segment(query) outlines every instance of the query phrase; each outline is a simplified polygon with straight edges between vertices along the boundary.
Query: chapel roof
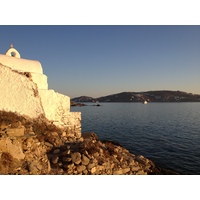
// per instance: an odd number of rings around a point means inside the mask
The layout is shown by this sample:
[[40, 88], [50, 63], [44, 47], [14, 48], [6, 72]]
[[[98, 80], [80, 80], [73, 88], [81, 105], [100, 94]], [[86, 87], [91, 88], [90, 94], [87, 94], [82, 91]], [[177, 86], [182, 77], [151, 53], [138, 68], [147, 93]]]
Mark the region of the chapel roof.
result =
[[10, 48], [6, 51], [5, 55], [14, 57], [19, 58], [21, 57], [18, 51], [14, 48], [13, 44], [10, 44]]

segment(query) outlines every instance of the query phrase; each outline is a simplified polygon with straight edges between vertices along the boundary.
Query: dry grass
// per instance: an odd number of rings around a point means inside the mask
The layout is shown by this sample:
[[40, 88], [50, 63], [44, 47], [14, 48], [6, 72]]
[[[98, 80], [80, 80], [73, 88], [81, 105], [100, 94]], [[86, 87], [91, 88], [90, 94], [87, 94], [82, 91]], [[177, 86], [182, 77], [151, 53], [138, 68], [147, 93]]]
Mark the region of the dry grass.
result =
[[16, 160], [18, 159], [13, 158], [11, 154], [7, 152], [3, 152], [1, 153], [0, 162], [0, 174], [2, 174], [6, 175], [10, 174], [12, 175], [17, 174], [17, 169], [23, 165], [22, 161]]
[[42, 134], [47, 131], [52, 132], [56, 132], [61, 133], [62, 131], [63, 130], [59, 128], [50, 122], [42, 115], [35, 119], [31, 119], [27, 117], [19, 115], [17, 113], [2, 111], [0, 111], [0, 125], [3, 123], [8, 124], [6, 125], [13, 123], [11, 122], [21, 121], [22, 125], [26, 127], [30, 127], [30, 124], [32, 127], [34, 132], [38, 134]]
[[1, 164], [5, 167], [9, 166], [13, 161], [13, 157], [7, 152], [2, 152], [1, 157]]
[[13, 122], [18, 121], [24, 122], [25, 118], [25, 117], [17, 115], [17, 114], [12, 112], [0, 111], [0, 124], [3, 122], [7, 124], [9, 124]]

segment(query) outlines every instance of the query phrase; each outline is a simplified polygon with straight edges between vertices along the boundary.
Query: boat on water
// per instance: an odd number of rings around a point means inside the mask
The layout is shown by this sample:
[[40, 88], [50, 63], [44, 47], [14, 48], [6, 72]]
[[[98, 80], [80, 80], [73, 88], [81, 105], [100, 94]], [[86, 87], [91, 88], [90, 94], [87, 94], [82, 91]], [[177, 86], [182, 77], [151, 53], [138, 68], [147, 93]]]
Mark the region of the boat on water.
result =
[[143, 104], [147, 104], [149, 102], [145, 101], [144, 100]]

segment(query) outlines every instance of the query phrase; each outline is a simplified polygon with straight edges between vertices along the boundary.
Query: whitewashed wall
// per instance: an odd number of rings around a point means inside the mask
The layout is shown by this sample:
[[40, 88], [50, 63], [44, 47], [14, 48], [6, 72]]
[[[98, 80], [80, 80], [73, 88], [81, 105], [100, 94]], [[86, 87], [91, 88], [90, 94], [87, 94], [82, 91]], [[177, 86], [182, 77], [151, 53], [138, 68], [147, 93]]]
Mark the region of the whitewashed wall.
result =
[[41, 104], [41, 100], [38, 94], [38, 92], [37, 85], [24, 75], [18, 73], [14, 71], [10, 68], [4, 66], [0, 64], [0, 110], [10, 111], [19, 113], [30, 117], [35, 118], [44, 113], [44, 112], [43, 108]]
[[[58, 126], [66, 127], [77, 136], [81, 136], [81, 112], [70, 112], [70, 98], [62, 94], [58, 93], [53, 90], [48, 90], [47, 76], [43, 74], [43, 70], [40, 62], [13, 57], [0, 54], [0, 110], [2, 110], [14, 112], [31, 117], [32, 118], [36, 118], [42, 114], [49, 120]], [[27, 76], [20, 72], [28, 72], [30, 76]]]
[[31, 72], [36, 73], [43, 74], [43, 70], [40, 62], [35, 60], [30, 60], [19, 58], [9, 56], [0, 54], [0, 63], [6, 66], [8, 66], [14, 70], [26, 72]]

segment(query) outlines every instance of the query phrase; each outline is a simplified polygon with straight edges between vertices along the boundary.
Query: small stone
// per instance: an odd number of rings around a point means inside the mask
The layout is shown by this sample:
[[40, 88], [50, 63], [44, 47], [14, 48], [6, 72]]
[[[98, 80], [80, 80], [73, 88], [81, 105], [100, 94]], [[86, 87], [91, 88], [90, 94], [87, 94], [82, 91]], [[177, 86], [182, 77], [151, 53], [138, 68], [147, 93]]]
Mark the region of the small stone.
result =
[[88, 157], [83, 154], [82, 155], [82, 164], [84, 165], [88, 165], [90, 161]]
[[76, 164], [79, 164], [81, 161], [81, 154], [78, 152], [73, 153], [71, 154], [72, 162]]
[[48, 147], [53, 147], [53, 145], [51, 143], [47, 142], [43, 143]]
[[148, 163], [148, 158], [147, 160], [144, 156], [140, 155], [136, 157], [135, 160], [144, 165]]
[[98, 171], [100, 171], [104, 170], [104, 166], [99, 165], [96, 167]]
[[65, 164], [63, 167], [67, 169], [72, 170], [74, 166], [74, 163], [70, 164]]
[[128, 168], [125, 168], [121, 171], [123, 171], [123, 175], [124, 174], [130, 171], [130, 170], [129, 166]]
[[89, 155], [87, 150], [85, 150], [85, 154], [88, 156]]
[[106, 173], [107, 174], [111, 174], [111, 170], [107, 170]]
[[37, 168], [38, 163], [34, 162], [31, 162], [29, 166], [29, 170], [31, 173], [32, 174], [37, 174], [38, 172], [38, 166]]
[[93, 168], [95, 165], [95, 163], [91, 163], [87, 165], [87, 169], [89, 170]]
[[132, 171], [136, 171], [140, 170], [140, 167], [138, 166], [132, 166], [131, 169]]
[[77, 166], [77, 170], [79, 173], [86, 169], [86, 166], [82, 165], [78, 165], [80, 166]]
[[40, 146], [41, 143], [39, 142], [34, 143], [38, 146]]
[[83, 169], [83, 172], [86, 176], [88, 173], [87, 169], [86, 168], [84, 171]]
[[119, 148], [115, 148], [114, 151], [116, 153], [120, 152], [119, 151]]
[[62, 160], [64, 162], [70, 162], [72, 159], [69, 157], [63, 157]]
[[58, 174], [62, 174], [64, 172], [62, 168], [58, 170]]
[[38, 164], [37, 166], [38, 170], [42, 170], [42, 168], [43, 168], [41, 164]]
[[68, 154], [68, 150], [67, 150], [63, 152], [62, 151], [62, 156], [67, 156]]
[[84, 139], [85, 140], [98, 140], [98, 136], [93, 132], [85, 132], [87, 133], [83, 133], [82, 136]]
[[99, 150], [100, 154], [103, 154], [103, 149], [101, 149]]
[[140, 170], [135, 174], [138, 175], [146, 175], [148, 173], [144, 172], [144, 170]]
[[57, 132], [51, 132], [51, 135], [56, 137], [60, 137], [59, 136]]
[[131, 166], [135, 164], [135, 161], [132, 159], [130, 159], [129, 162], [129, 166]]
[[97, 152], [92, 155], [96, 158], [99, 156], [99, 153]]
[[79, 142], [83, 142], [85, 140], [83, 138], [79, 138], [78, 140]]
[[54, 156], [51, 160], [52, 163], [55, 164], [58, 162], [59, 158], [58, 156]]
[[135, 158], [138, 159], [144, 159], [144, 156], [140, 155], [139, 155]]
[[151, 166], [152, 167], [149, 163], [143, 168], [146, 170], [150, 170]]
[[63, 132], [62, 135], [64, 137], [67, 135], [66, 132]]
[[49, 161], [47, 161], [47, 172], [49, 173], [51, 169], [51, 166]]
[[69, 139], [68, 137], [68, 141], [72, 143], [74, 142], [74, 138], [70, 137]]
[[57, 154], [60, 153], [60, 149], [55, 149], [53, 152], [53, 154]]
[[123, 174], [123, 170], [121, 169], [117, 170], [112, 173], [115, 175], [122, 175]]
[[93, 175], [96, 171], [96, 167], [94, 167], [91, 169], [91, 172]]
[[114, 168], [115, 164], [113, 162], [110, 167], [112, 170]]
[[121, 168], [123, 169], [127, 168], [127, 162], [123, 162], [123, 164], [121, 164]]
[[15, 137], [19, 136], [23, 136], [25, 131], [25, 127], [24, 126], [20, 126], [22, 127], [12, 128], [7, 129], [7, 132], [8, 136], [15, 136], [13, 137], [17, 136]]

